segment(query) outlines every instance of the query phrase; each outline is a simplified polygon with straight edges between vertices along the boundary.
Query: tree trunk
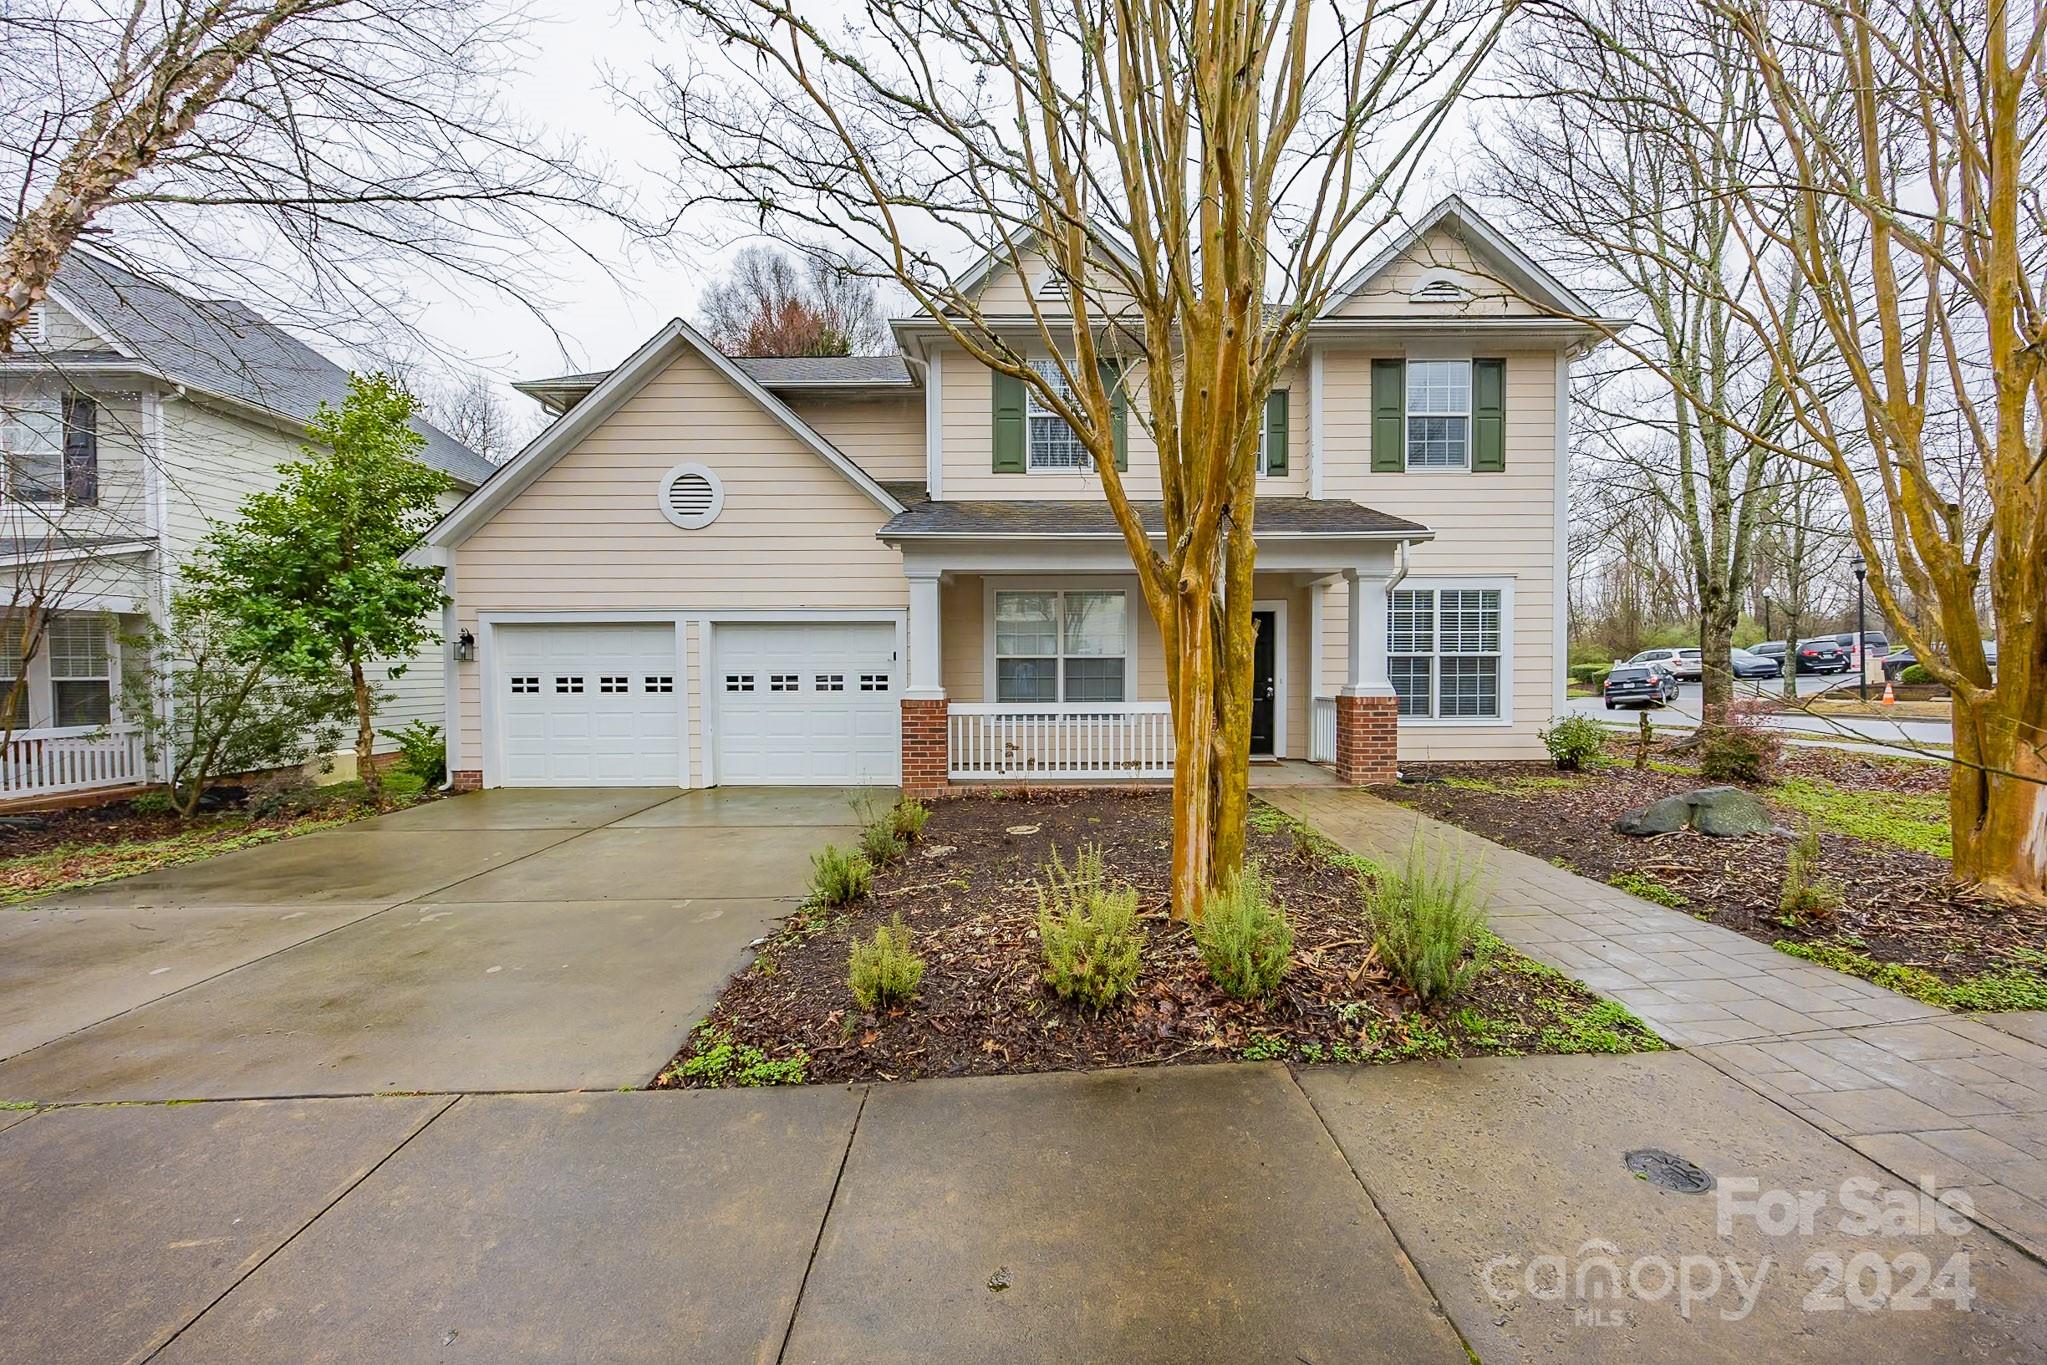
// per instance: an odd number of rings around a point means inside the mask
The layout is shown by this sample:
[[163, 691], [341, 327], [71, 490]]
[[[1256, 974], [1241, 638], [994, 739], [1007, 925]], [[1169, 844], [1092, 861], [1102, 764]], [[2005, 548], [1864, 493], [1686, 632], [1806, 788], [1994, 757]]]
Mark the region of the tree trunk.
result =
[[1216, 807], [1213, 776], [1217, 754], [1217, 632], [1211, 579], [1191, 574], [1181, 582], [1175, 596], [1173, 630], [1178, 639], [1172, 701], [1175, 742], [1170, 916], [1175, 920], [1191, 921], [1200, 918], [1205, 893], [1211, 883], [1214, 820]]
[[2019, 716], [2006, 709], [2008, 687], [2017, 701], [2017, 680], [2002, 678], [1994, 699], [1971, 707], [1958, 694], [1953, 705], [1955, 758], [1949, 782], [1954, 876], [2008, 899], [2047, 904], [2047, 754], [2037, 740], [2026, 739], [2047, 730], [2047, 687], [2031, 686]]
[[355, 747], [357, 774], [368, 794], [374, 797], [381, 793], [381, 778], [374, 761], [374, 742], [375, 738], [372, 692], [361, 663], [351, 659], [349, 670], [357, 717], [357, 731]]
[[1798, 699], [1798, 634], [1801, 624], [1801, 614], [1795, 609], [1788, 614], [1785, 626], [1787, 634], [1782, 683], [1782, 696], [1786, 702], [1795, 705]]
[[1722, 710], [1733, 698], [1733, 678], [1731, 658], [1731, 639], [1735, 623], [1732, 598], [1716, 598], [1708, 603], [1702, 615], [1701, 630], [1702, 676], [1702, 714]]

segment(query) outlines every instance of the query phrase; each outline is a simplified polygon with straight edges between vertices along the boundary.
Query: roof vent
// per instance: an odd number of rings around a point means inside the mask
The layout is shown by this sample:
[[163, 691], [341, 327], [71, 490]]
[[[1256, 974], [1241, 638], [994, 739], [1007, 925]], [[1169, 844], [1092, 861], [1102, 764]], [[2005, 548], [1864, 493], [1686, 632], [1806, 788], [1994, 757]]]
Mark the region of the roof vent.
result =
[[1410, 293], [1411, 302], [1424, 304], [1443, 303], [1463, 303], [1471, 298], [1470, 292], [1455, 276], [1445, 271], [1437, 271], [1425, 276]]
[[659, 494], [660, 510], [666, 519], [681, 529], [696, 530], [710, 525], [721, 513], [723, 501], [723, 485], [711, 470], [701, 464], [686, 463], [675, 466], [662, 478]]
[[31, 306], [18, 324], [16, 339], [23, 346], [36, 349], [42, 348], [46, 338], [46, 309], [44, 304], [38, 303]]
[[1052, 301], [1065, 300], [1068, 296], [1066, 281], [1055, 271], [1047, 270], [1038, 283], [1035, 290], [1036, 297], [1041, 300]]

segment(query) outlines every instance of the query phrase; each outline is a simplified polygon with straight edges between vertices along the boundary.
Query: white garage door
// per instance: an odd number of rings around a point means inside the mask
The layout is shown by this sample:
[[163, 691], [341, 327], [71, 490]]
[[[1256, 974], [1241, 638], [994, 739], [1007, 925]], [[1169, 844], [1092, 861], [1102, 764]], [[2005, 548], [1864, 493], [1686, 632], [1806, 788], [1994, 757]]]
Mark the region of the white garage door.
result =
[[494, 630], [495, 686], [504, 760], [500, 783], [512, 786], [675, 786], [681, 784], [681, 705], [684, 695], [672, 624], [537, 624], [500, 626]]
[[722, 784], [894, 784], [899, 781], [900, 727], [895, 627], [891, 624], [746, 624], [720, 624], [714, 628], [715, 664], [705, 682], [715, 706], [716, 780]]

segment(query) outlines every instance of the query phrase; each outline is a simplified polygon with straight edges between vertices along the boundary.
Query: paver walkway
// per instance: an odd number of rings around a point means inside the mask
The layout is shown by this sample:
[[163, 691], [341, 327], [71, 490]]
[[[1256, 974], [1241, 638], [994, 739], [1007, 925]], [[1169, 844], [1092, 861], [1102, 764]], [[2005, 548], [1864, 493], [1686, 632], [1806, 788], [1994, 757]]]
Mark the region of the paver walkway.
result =
[[1353, 852], [1397, 865], [1413, 848], [1475, 868], [1492, 893], [1492, 927], [1505, 941], [1626, 1005], [1662, 1035], [1758, 1093], [1852, 1146], [1908, 1182], [1967, 1190], [1980, 1220], [2047, 1260], [2047, 1045], [2047, 1015], [1957, 1016], [1824, 967], [1799, 961], [1734, 931], [1700, 921], [1364, 793], [1300, 788], [1261, 795]]

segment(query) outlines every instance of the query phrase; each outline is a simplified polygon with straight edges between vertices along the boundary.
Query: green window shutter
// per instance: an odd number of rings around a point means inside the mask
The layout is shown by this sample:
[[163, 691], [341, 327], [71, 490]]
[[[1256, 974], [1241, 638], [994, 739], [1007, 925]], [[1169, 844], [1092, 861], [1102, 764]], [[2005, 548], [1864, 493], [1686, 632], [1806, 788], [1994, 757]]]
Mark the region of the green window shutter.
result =
[[998, 473], [1024, 473], [1026, 468], [1027, 423], [1025, 412], [1025, 393], [1022, 378], [991, 370], [993, 427], [992, 454], [992, 471]]
[[1401, 359], [1373, 359], [1371, 370], [1372, 423], [1371, 428], [1371, 470], [1376, 473], [1399, 473], [1405, 469], [1405, 364]]
[[1128, 414], [1126, 396], [1122, 381], [1123, 371], [1117, 363], [1109, 360], [1098, 360], [1098, 373], [1103, 386], [1110, 396], [1115, 454], [1115, 466], [1118, 471], [1127, 470]]
[[1504, 359], [1475, 359], [1472, 363], [1472, 398], [1473, 408], [1471, 468], [1474, 472], [1502, 472], [1504, 468], [1504, 395], [1505, 363]]
[[1272, 476], [1282, 476], [1288, 472], [1289, 395], [1287, 390], [1277, 389], [1269, 393], [1266, 404], [1265, 427], [1266, 473]]

